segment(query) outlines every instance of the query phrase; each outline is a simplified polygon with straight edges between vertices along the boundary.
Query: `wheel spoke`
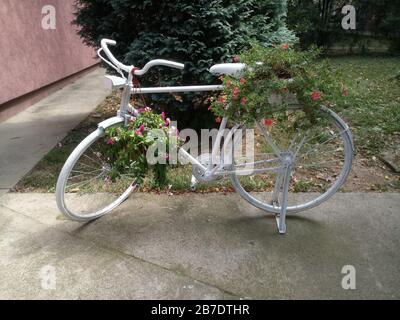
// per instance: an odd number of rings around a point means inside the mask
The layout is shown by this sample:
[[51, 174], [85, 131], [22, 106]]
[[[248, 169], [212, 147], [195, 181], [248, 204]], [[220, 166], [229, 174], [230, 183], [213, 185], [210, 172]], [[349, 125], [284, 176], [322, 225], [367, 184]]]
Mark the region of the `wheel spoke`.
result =
[[102, 165], [102, 163], [98, 161], [93, 159], [87, 155], [85, 154], [82, 155], [89, 159], [93, 162], [97, 164]]
[[344, 134], [343, 133], [348, 131], [348, 129], [346, 129], [344, 130], [339, 133], [334, 135], [334, 136], [327, 140], [322, 143], [317, 144], [313, 150], [311, 150], [308, 152], [304, 154], [300, 154], [303, 156], [305, 156], [309, 154], [317, 151], [318, 149], [319, 148], [327, 143], [331, 141], [340, 135]]
[[[96, 172], [102, 171], [104, 169], [97, 169], [99, 170], [94, 170], [90, 172], [85, 173], [81, 172], [80, 173], [80, 174], [73, 176], [72, 176], [67, 179], [70, 180], [78, 177], [87, 175], [91, 175]], [[76, 172], [78, 171], [73, 171]]]

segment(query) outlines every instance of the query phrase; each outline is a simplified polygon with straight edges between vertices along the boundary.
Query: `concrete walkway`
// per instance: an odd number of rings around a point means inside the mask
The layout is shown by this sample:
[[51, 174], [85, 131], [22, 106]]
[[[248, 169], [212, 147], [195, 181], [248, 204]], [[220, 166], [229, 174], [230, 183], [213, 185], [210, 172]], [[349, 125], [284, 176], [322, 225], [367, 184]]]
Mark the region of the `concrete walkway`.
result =
[[99, 68], [69, 85], [40, 101], [26, 110], [7, 120], [0, 123], [0, 197], [16, 184], [21, 178], [35, 166], [37, 162], [61, 140], [65, 135], [85, 118], [109, 93], [105, 88], [103, 78], [105, 71]]
[[[65, 220], [57, 210], [53, 194], [21, 194], [9, 193], [0, 198], [0, 298], [45, 298], [160, 299], [272, 298], [323, 299], [400, 299], [400, 293], [400, 194], [388, 193], [339, 194], [319, 207], [288, 219], [288, 232], [284, 237], [276, 233], [274, 218], [246, 203], [236, 194], [193, 194], [177, 196], [146, 194], [134, 194], [115, 211], [91, 223], [83, 224]], [[344, 276], [341, 272], [344, 265], [353, 265], [356, 271], [356, 290], [344, 290], [341, 285]]]

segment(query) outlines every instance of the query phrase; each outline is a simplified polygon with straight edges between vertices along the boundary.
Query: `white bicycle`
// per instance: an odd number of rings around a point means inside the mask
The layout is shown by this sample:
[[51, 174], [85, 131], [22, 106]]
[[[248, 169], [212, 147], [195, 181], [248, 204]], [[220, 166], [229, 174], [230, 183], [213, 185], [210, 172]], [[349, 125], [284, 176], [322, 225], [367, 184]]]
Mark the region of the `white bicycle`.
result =
[[[267, 128], [260, 122], [255, 123], [256, 130], [254, 152], [251, 160], [235, 156], [235, 152], [231, 152], [231, 159], [216, 155], [228, 147], [226, 142], [230, 141], [229, 150], [233, 150], [236, 145], [236, 134], [242, 127], [241, 123], [234, 124], [228, 128], [228, 119], [222, 119], [216, 139], [211, 152], [194, 157], [183, 148], [179, 148], [179, 156], [185, 158], [193, 165], [192, 186], [200, 182], [207, 182], [226, 177], [230, 178], [234, 188], [243, 198], [256, 207], [275, 214], [279, 233], [286, 233], [286, 215], [313, 208], [330, 198], [344, 183], [350, 171], [354, 153], [353, 140], [348, 126], [335, 112], [323, 106], [317, 112], [320, 125], [305, 129], [295, 128], [293, 124], [295, 119], [304, 115], [301, 107], [294, 105], [285, 111], [285, 117], [278, 116], [273, 119], [274, 125]], [[138, 187], [134, 174], [126, 173], [114, 180], [107, 180], [108, 172], [112, 169], [105, 154], [105, 130], [113, 126], [124, 126], [132, 115], [141, 116], [130, 103], [131, 95], [151, 93], [171, 93], [222, 90], [222, 85], [210, 85], [138, 88], [133, 86], [132, 81], [135, 76], [143, 76], [152, 66], [165, 66], [180, 69], [184, 68], [184, 64], [160, 59], [150, 61], [141, 69], [122, 64], [111, 53], [107, 45], [116, 45], [114, 40], [103, 39], [98, 54], [101, 59], [118, 71], [121, 77], [106, 75], [113, 90], [122, 89], [121, 105], [117, 115], [98, 124], [98, 128], [84, 139], [73, 151], [62, 168], [56, 185], [56, 199], [60, 211], [69, 218], [78, 221], [87, 221], [98, 218], [114, 209], [126, 199]], [[209, 71], [216, 75], [238, 75], [246, 65], [238, 63], [216, 64]], [[102, 57], [101, 52], [105, 53], [109, 59]], [[218, 158], [218, 163], [211, 160]], [[228, 129], [228, 135], [224, 134]]]

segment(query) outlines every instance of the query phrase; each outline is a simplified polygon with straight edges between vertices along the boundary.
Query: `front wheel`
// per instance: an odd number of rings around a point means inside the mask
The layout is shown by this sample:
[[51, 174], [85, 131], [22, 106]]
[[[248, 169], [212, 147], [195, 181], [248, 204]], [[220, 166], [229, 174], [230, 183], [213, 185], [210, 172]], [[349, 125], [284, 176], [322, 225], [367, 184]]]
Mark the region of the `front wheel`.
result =
[[[318, 205], [330, 198], [344, 183], [350, 171], [353, 159], [354, 149], [351, 134], [347, 125], [338, 115], [328, 108], [323, 107], [314, 111], [310, 121], [310, 115], [306, 115], [301, 107], [275, 113], [266, 125], [260, 122], [256, 123], [254, 151], [251, 161], [234, 156], [233, 168], [235, 173], [231, 174], [231, 181], [236, 191], [246, 200], [260, 209], [279, 214], [281, 210], [285, 177], [285, 171], [278, 168], [290, 165], [290, 172], [288, 186], [289, 194], [287, 198], [287, 213], [294, 213], [309, 209]], [[241, 169], [247, 166], [246, 162], [256, 164], [251, 175], [240, 175]]]
[[107, 147], [107, 142], [105, 138], [105, 132], [103, 128], [98, 128], [81, 142], [73, 151], [65, 163], [58, 178], [56, 189], [56, 198], [58, 207], [65, 216], [71, 219], [79, 221], [87, 221], [95, 219], [111, 211], [124, 201], [136, 187], [136, 177], [128, 173], [112, 178], [110, 174], [112, 167], [105, 151]]

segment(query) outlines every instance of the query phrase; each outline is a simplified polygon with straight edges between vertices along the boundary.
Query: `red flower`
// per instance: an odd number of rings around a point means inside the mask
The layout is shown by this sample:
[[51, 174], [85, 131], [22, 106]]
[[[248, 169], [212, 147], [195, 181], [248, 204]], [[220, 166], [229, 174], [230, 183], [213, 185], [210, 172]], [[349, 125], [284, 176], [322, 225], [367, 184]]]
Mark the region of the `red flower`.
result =
[[320, 99], [322, 95], [322, 93], [318, 91], [316, 91], [314, 90], [311, 95], [311, 99], [314, 101], [316, 101]]
[[243, 78], [240, 79], [240, 84], [242, 85], [247, 81]]
[[272, 126], [274, 124], [274, 120], [269, 118], [265, 119], [264, 120], [264, 125], [267, 126]]
[[241, 105], [245, 106], [247, 103], [247, 98], [245, 97], [243, 97], [240, 102], [241, 104]]
[[281, 47], [283, 49], [288, 49], [289, 47], [290, 46], [286, 43], [287, 44], [282, 44]]
[[238, 56], [234, 56], [233, 58], [233, 62], [237, 63], [238, 62], [240, 61], [240, 57]]
[[221, 123], [222, 119], [219, 117], [218, 116], [215, 120], [216, 123]]
[[225, 103], [225, 98], [222, 96], [220, 96], [218, 100], [220, 103]]
[[236, 99], [239, 92], [239, 88], [237, 87], [236, 86], [233, 90], [233, 99]]
[[109, 145], [113, 145], [115, 141], [114, 140], [113, 138], [109, 138], [107, 141], [108, 146]]

